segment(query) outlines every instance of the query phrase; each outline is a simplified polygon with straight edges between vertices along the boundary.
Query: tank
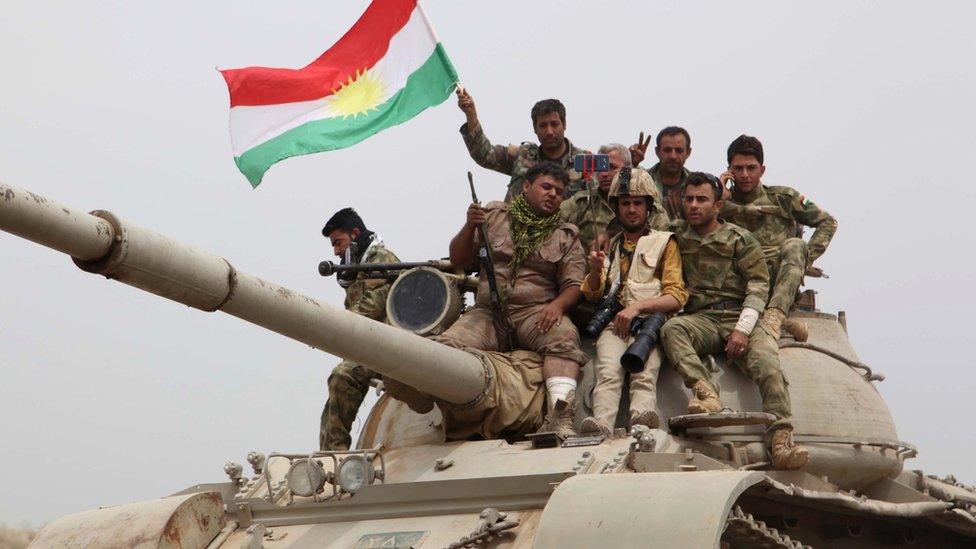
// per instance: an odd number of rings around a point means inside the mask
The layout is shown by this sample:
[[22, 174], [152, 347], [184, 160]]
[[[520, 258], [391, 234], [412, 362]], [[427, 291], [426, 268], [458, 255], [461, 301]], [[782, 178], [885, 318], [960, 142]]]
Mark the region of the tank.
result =
[[[658, 413], [670, 420], [660, 429], [617, 430], [612, 437], [576, 437], [561, 441], [529, 436], [541, 423], [545, 390], [537, 356], [525, 352], [471, 354], [347, 312], [238, 270], [223, 258], [176, 241], [105, 211], [84, 213], [17, 187], [0, 184], [0, 229], [69, 255], [80, 268], [207, 312], [221, 311], [324, 351], [363, 364], [389, 379], [430, 396], [437, 406], [422, 415], [385, 393], [370, 413], [354, 451], [265, 454], [260, 447], [246, 456], [249, 470], [234, 461], [223, 465], [226, 477], [154, 500], [75, 513], [48, 524], [33, 541], [33, 547], [225, 547], [244, 548], [357, 547], [875, 547], [908, 544], [924, 547], [969, 547], [976, 543], [976, 490], [949, 477], [938, 478], [904, 467], [917, 450], [899, 439], [891, 414], [874, 385], [882, 377], [860, 361], [846, 334], [846, 318], [817, 312], [808, 296], [797, 313], [811, 328], [808, 342], [780, 341], [782, 366], [790, 382], [796, 438], [810, 450], [811, 462], [803, 471], [771, 471], [762, 433], [766, 422], [755, 385], [738, 371], [724, 367], [722, 357], [708, 357], [730, 410], [707, 416], [683, 416], [690, 396], [673, 371], [663, 368], [658, 383]], [[576, 416], [585, 417], [593, 384], [592, 367], [585, 367]]]

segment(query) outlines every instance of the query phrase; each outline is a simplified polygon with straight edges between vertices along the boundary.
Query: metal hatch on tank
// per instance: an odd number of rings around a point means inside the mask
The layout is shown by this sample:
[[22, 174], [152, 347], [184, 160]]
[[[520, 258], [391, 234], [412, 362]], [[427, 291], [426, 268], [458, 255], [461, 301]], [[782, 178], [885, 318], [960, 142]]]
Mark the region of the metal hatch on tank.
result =
[[[880, 377], [861, 362], [847, 337], [845, 318], [809, 310], [793, 312], [811, 328], [807, 343], [781, 340], [781, 364], [790, 382], [796, 437], [810, 450], [811, 462], [803, 471], [770, 471], [762, 431], [758, 393], [753, 383], [715, 357], [716, 378], [733, 413], [703, 420], [681, 416], [689, 398], [674, 372], [664, 369], [658, 382], [658, 413], [672, 419], [670, 428], [644, 429], [538, 449], [522, 437], [541, 416], [544, 390], [537, 358], [523, 352], [471, 354], [347, 312], [243, 272], [223, 258], [176, 241], [103, 211], [87, 214], [16, 187], [0, 184], [0, 229], [70, 255], [81, 268], [204, 311], [219, 310], [298, 341], [351, 360], [432, 396], [437, 406], [421, 415], [385, 394], [373, 408], [354, 451], [249, 454], [250, 476], [235, 462], [225, 468], [230, 480], [193, 486], [166, 498], [77, 513], [51, 522], [36, 536], [34, 547], [117, 547], [121, 546], [290, 548], [307, 547], [474, 547], [886, 547], [897, 543], [926, 547], [969, 547], [976, 541], [976, 490], [952, 477], [935, 478], [904, 467], [917, 450], [899, 439], [892, 417], [875, 384]], [[526, 398], [510, 398], [512, 387], [520, 387]]]

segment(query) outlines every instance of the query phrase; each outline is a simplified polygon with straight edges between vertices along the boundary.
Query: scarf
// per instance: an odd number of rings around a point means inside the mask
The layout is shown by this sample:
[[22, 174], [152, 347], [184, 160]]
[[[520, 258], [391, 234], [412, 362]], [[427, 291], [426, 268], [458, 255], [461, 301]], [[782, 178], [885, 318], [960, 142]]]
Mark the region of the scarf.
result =
[[550, 237], [560, 222], [558, 212], [548, 216], [541, 216], [534, 211], [521, 194], [513, 200], [508, 209], [510, 233], [514, 248], [513, 256], [510, 265], [513, 271], [512, 282], [519, 268], [526, 258], [539, 249], [542, 244]]
[[[356, 265], [366, 260], [375, 246], [382, 246], [383, 242], [380, 237], [371, 231], [367, 230], [363, 230], [357, 238], [350, 245], [346, 250], [341, 260], [341, 265]], [[347, 288], [358, 279], [358, 274], [354, 272], [348, 272], [337, 275], [337, 281], [342, 288]]]

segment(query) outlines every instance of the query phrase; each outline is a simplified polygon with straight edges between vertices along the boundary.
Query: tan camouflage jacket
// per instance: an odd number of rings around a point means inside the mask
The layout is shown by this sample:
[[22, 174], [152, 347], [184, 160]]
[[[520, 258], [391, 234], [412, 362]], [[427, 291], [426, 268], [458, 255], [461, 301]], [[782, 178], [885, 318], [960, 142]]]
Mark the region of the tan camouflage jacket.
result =
[[[485, 135], [480, 124], [473, 132], [469, 132], [466, 123], [461, 126], [460, 131], [472, 159], [482, 167], [511, 176], [504, 202], [509, 203], [522, 192], [522, 185], [525, 173], [543, 158], [540, 145], [524, 141], [521, 145], [510, 144], [506, 146], [492, 144]], [[570, 180], [564, 195], [568, 197], [585, 188], [585, 184], [581, 179], [581, 174], [573, 169], [574, 157], [579, 154], [589, 154], [589, 152], [576, 147], [567, 139], [568, 146], [564, 155], [560, 159], [551, 160], [566, 169]]]
[[[590, 250], [599, 232], [606, 231], [611, 238], [620, 233], [622, 229], [608, 200], [599, 190], [599, 183], [594, 179], [589, 184], [587, 189], [576, 193], [571, 197], [563, 201], [560, 207], [560, 218], [563, 222], [575, 224], [579, 230], [580, 240], [586, 253]], [[648, 227], [655, 230], [666, 231], [670, 223], [670, 219], [661, 206], [659, 198], [655, 196], [654, 203], [654, 211], [650, 213], [648, 220]]]
[[671, 224], [671, 231], [675, 233], [682, 258], [682, 266], [686, 287], [691, 294], [685, 307], [685, 312], [694, 312], [709, 305], [725, 301], [739, 301], [744, 306], [762, 312], [768, 299], [769, 287], [769, 274], [760, 244], [751, 233], [729, 222], [723, 222], [718, 230], [703, 237], [699, 236], [685, 220], [679, 220]]
[[655, 184], [661, 199], [659, 203], [663, 205], [663, 209], [667, 214], [671, 220], [683, 219], [683, 211], [681, 194], [683, 185], [687, 178], [690, 174], [689, 170], [683, 168], [681, 178], [677, 186], [671, 187], [665, 187], [660, 178], [660, 163], [658, 163], [647, 170]]
[[[514, 308], [549, 303], [562, 291], [572, 286], [581, 286], [585, 274], [586, 265], [576, 226], [563, 222], [540, 247], [524, 261], [514, 279], [510, 264], [514, 251], [510, 230], [507, 203], [495, 201], [485, 205], [488, 228], [488, 235], [491, 245], [497, 282], [500, 290], [504, 293], [510, 307]], [[487, 279], [481, 274], [475, 304], [486, 307], [490, 305], [490, 297]], [[480, 236], [476, 241], [480, 247]]]
[[[386, 302], [392, 284], [384, 279], [364, 279], [364, 273], [360, 273], [355, 281], [346, 288], [346, 294], [344, 305], [346, 309], [366, 317], [382, 322], [386, 322]], [[399, 262], [398, 257], [381, 244], [374, 244], [367, 252], [361, 263], [378, 263]]]
[[789, 238], [796, 236], [796, 223], [816, 228], [808, 243], [808, 266], [823, 254], [838, 228], [837, 220], [797, 191], [789, 187], [781, 186], [767, 186], [760, 184], [751, 192], [745, 195], [733, 192], [731, 198], [725, 201], [720, 217], [750, 231], [759, 241], [768, 258], [776, 255], [781, 245]]

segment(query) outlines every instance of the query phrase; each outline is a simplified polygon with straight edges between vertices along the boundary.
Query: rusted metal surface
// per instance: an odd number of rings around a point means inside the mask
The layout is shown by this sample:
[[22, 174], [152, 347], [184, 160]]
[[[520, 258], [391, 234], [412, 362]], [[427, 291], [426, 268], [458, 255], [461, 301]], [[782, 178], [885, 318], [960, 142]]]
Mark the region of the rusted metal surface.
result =
[[69, 208], [56, 202], [23, 189], [0, 183], [0, 229], [83, 260], [92, 260], [104, 256], [108, 251], [114, 239], [114, 233], [108, 222], [92, 216], [86, 212]]
[[139, 549], [162, 548], [205, 547], [213, 540], [225, 525], [225, 518], [220, 496], [212, 492], [172, 497], [88, 511], [66, 516], [46, 526], [30, 545], [35, 548], [128, 548]]

